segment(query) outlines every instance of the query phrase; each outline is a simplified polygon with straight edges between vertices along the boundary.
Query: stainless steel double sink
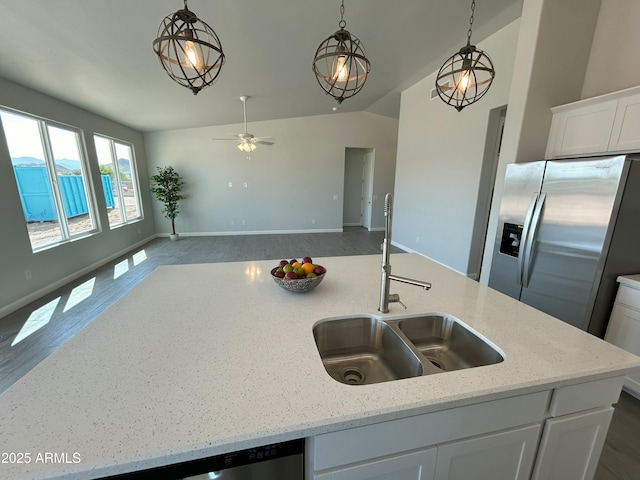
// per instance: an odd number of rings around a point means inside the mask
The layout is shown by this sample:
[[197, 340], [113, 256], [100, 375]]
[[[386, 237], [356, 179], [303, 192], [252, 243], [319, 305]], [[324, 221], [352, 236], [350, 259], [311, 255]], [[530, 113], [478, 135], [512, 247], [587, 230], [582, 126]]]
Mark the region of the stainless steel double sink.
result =
[[500, 363], [505, 359], [498, 349], [455, 317], [440, 313], [430, 313], [421, 315], [384, 319], [371, 315], [354, 316], [320, 320], [313, 328], [314, 338], [325, 369], [336, 381], [350, 385], [362, 385], [433, 374]]

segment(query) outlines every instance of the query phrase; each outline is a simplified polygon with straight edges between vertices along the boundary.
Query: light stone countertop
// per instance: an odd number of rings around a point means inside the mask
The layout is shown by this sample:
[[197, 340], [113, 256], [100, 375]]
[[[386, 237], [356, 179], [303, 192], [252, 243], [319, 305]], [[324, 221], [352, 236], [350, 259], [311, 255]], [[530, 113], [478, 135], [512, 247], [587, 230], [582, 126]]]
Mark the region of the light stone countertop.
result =
[[[2, 452], [30, 453], [30, 464], [0, 463], [0, 479], [55, 478], [79, 479], [123, 473], [433, 411], [624, 374], [640, 367], [640, 358], [503, 295], [416, 254], [392, 254], [393, 273], [434, 283], [429, 292], [392, 281], [392, 293], [398, 293], [408, 309], [393, 303], [384, 318], [431, 312], [444, 312], [453, 315], [495, 343], [505, 354], [505, 361], [496, 365], [363, 386], [348, 386], [334, 381], [325, 371], [314, 343], [312, 327], [320, 319], [355, 314], [378, 314], [381, 255], [313, 259], [328, 268], [327, 278], [313, 291], [302, 295], [285, 291], [272, 282], [269, 271], [278, 261], [266, 261], [168, 266], [159, 267], [131, 291], [0, 396], [0, 443]], [[64, 463], [35, 462], [37, 455], [47, 452], [67, 455]]]

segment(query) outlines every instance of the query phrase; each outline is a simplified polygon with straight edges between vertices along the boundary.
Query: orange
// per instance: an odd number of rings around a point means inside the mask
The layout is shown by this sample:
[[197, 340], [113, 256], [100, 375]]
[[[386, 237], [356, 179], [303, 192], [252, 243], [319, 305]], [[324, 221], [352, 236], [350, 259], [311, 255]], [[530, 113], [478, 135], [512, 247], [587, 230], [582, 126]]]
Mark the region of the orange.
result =
[[302, 268], [306, 274], [308, 274], [314, 272], [315, 267], [313, 264], [309, 263], [304, 263], [303, 265], [302, 263]]
[[294, 262], [292, 265], [294, 268], [300, 267], [303, 265], [299, 262]]

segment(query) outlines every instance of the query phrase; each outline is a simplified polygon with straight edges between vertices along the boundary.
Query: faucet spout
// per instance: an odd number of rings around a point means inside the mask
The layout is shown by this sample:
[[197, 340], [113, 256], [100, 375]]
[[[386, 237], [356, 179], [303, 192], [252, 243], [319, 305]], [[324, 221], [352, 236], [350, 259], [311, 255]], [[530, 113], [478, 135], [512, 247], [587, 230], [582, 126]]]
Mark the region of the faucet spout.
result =
[[390, 284], [391, 280], [418, 286], [426, 290], [431, 289], [431, 283], [391, 274], [390, 256], [392, 229], [392, 195], [388, 192], [385, 197], [384, 209], [385, 223], [385, 234], [382, 245], [381, 285], [380, 290], [380, 300], [378, 310], [382, 313], [388, 313], [389, 309], [389, 302], [401, 302], [398, 294], [390, 294]]

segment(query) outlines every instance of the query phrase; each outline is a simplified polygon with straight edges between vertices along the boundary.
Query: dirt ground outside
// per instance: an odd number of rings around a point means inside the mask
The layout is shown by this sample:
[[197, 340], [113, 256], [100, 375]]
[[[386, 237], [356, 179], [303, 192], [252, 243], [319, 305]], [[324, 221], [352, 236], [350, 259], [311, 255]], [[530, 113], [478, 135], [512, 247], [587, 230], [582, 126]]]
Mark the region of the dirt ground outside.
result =
[[[61, 237], [59, 226], [57, 221], [47, 221], [43, 222], [28, 222], [27, 225], [29, 236], [33, 248], [35, 248], [59, 241]], [[91, 221], [89, 215], [85, 214], [68, 219], [69, 229], [72, 234], [91, 230]], [[134, 218], [137, 213], [137, 206], [134, 197], [125, 197], [125, 207], [127, 218]], [[109, 225], [120, 222], [121, 217], [119, 209], [113, 208], [108, 209], [109, 224], [102, 229], [109, 228]]]

